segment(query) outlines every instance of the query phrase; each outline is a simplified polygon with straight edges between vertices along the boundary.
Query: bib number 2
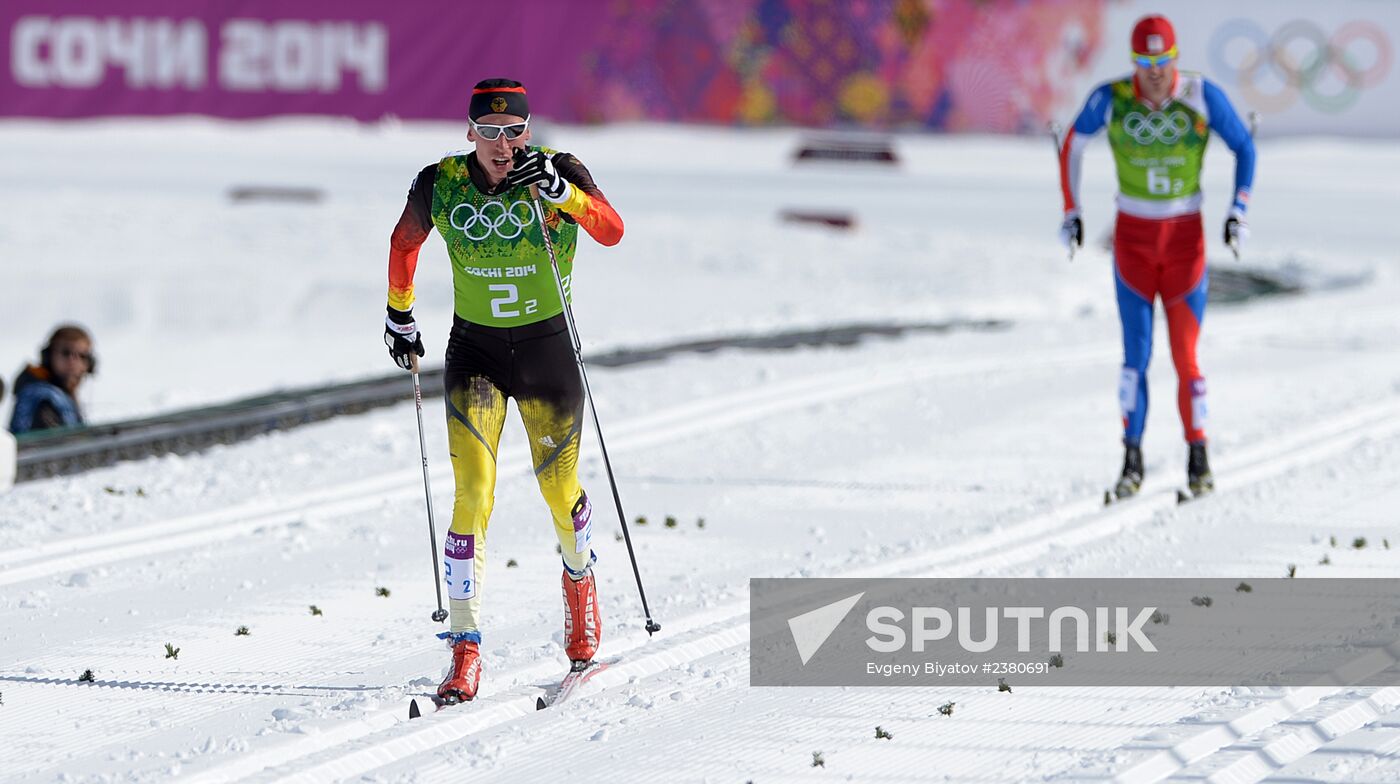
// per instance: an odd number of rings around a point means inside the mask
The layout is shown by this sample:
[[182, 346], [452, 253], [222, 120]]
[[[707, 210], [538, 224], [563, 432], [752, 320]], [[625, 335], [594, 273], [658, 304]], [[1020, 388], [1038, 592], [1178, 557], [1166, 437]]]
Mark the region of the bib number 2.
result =
[[[533, 299], [521, 300], [517, 284], [504, 283], [490, 285], [486, 288], [492, 293], [490, 307], [492, 316], [499, 319], [509, 319], [536, 313], [539, 309], [539, 300]], [[566, 275], [561, 278], [566, 297], [570, 295], [571, 283], [571, 275]], [[519, 306], [523, 304], [523, 311]]]
[[497, 318], [507, 319], [535, 313], [538, 309], [538, 300], [534, 299], [524, 300], [524, 311], [514, 307], [507, 307], [520, 304], [518, 288], [515, 284], [497, 284], [488, 286], [488, 290], [495, 294], [490, 301], [492, 315]]

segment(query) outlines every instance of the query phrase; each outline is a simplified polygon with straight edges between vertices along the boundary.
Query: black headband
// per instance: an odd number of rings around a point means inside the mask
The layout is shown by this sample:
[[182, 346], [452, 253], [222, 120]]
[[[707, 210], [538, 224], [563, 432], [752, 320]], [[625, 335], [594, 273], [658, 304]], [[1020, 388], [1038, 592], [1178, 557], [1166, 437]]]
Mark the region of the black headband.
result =
[[525, 118], [529, 117], [529, 108], [524, 87], [496, 87], [496, 88], [473, 89], [469, 107], [469, 118], [474, 121], [488, 114], [510, 114]]

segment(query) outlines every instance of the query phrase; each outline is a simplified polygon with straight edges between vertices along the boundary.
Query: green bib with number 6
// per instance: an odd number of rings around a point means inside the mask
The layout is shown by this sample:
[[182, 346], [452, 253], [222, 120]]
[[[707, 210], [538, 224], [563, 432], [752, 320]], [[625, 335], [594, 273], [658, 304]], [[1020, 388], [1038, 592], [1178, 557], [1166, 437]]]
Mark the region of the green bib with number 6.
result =
[[567, 296], [570, 289], [572, 262], [576, 251], [578, 225], [541, 199], [545, 222], [542, 227], [528, 188], [514, 188], [497, 195], [484, 195], [470, 179], [467, 162], [471, 152], [445, 157], [439, 163], [433, 192], [431, 219], [446, 243], [454, 278], [454, 310], [457, 316], [472, 323], [497, 327], [515, 327], [542, 321], [561, 313], [563, 309], [542, 232], [549, 230]]
[[1209, 136], [1207, 118], [1200, 97], [1192, 94], [1199, 91], [1199, 80], [1182, 73], [1183, 90], [1160, 110], [1152, 108], [1135, 96], [1131, 78], [1113, 83], [1108, 139], [1115, 158], [1120, 193], [1131, 199], [1147, 201], [1164, 201], [1193, 196], [1199, 192], [1199, 177]]

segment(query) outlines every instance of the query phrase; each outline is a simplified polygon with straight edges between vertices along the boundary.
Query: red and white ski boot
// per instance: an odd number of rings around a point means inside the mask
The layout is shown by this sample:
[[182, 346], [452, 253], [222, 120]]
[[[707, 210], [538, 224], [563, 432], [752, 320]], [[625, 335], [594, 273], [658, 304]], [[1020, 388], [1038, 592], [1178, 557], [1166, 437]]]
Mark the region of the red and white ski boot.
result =
[[564, 630], [566, 642], [566, 653], [577, 669], [587, 665], [596, 654], [600, 641], [601, 620], [599, 611], [595, 579], [592, 570], [588, 567], [583, 578], [578, 580], [571, 578], [567, 569], [562, 573], [562, 585], [565, 607]]
[[455, 704], [459, 702], [472, 700], [477, 694], [481, 670], [479, 656], [478, 643], [470, 640], [461, 640], [453, 645], [452, 670], [438, 688], [437, 695], [445, 704]]

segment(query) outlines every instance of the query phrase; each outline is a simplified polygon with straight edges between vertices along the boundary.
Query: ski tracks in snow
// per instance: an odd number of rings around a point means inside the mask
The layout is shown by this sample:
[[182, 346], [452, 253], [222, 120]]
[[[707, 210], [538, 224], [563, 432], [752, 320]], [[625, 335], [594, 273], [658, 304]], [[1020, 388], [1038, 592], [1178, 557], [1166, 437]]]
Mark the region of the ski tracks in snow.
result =
[[[1141, 782], [1205, 772], [1212, 780], [1251, 781], [1300, 759], [1312, 750], [1340, 740], [1396, 709], [1394, 689], [1362, 694], [1339, 688], [1289, 691], [1221, 722], [1174, 725], [1172, 743], [1124, 747], [1129, 760], [1114, 765], [1120, 781]], [[550, 712], [534, 713], [537, 687], [525, 685], [410, 723], [400, 705], [250, 750], [223, 765], [192, 773], [199, 782], [249, 778], [329, 782], [373, 771], [400, 760], [515, 721], [549, 722]], [[617, 424], [612, 433], [613, 451], [639, 450], [790, 411], [922, 381], [980, 374], [1028, 373], [1051, 367], [1113, 365], [1117, 358], [1104, 349], [1081, 347], [1041, 353], [1010, 368], [1005, 356], [899, 361], [807, 375], [695, 400]], [[0, 553], [0, 585], [9, 585], [130, 558], [167, 554], [234, 538], [262, 528], [358, 512], [391, 498], [418, 496], [416, 470], [98, 534]], [[1005, 574], [1064, 548], [1099, 540], [1143, 524], [1175, 506], [1175, 487], [1149, 483], [1133, 501], [1104, 508], [1097, 497], [1062, 504], [1024, 520], [934, 551], [856, 568], [836, 563], [828, 574], [846, 577]], [[702, 660], [723, 660], [723, 672], [736, 674], [747, 668], [742, 652], [749, 642], [746, 600], [668, 620], [664, 636], [650, 641], [640, 631], [610, 638], [607, 652], [623, 659], [588, 685], [588, 695], [628, 690], [633, 698], [661, 701], [674, 686], [653, 676]], [[1336, 456], [1365, 441], [1400, 434], [1400, 401], [1389, 400], [1357, 408], [1218, 457], [1217, 472], [1231, 478], [1221, 495]], [[504, 682], [524, 683], [557, 675], [554, 662], [537, 662], [496, 675]], [[502, 473], [528, 475], [527, 465], [502, 465]]]
[[[1135, 784], [1156, 781], [1222, 762], [1216, 781], [1252, 781], [1338, 736], [1362, 727], [1400, 705], [1400, 690], [1388, 689], [1337, 703], [1323, 699], [1345, 691], [1339, 687], [1283, 690], [1260, 705], [1219, 721], [1175, 725], [1170, 729], [1181, 736], [1165, 744], [1129, 745], [1106, 778]], [[335, 781], [371, 772], [414, 754], [454, 743], [512, 721], [550, 721], [548, 710], [531, 719], [537, 688], [521, 688], [407, 723], [405, 707], [397, 705], [373, 717], [247, 756], [194, 778], [202, 782], [230, 781], [248, 776], [280, 781], [312, 782]], [[1138, 498], [1104, 508], [1096, 497], [1067, 503], [995, 532], [931, 552], [852, 569], [835, 566], [829, 577], [963, 577], [990, 573], [1004, 576], [1057, 550], [1100, 540], [1143, 524], [1176, 506], [1175, 487], [1148, 483]], [[591, 682], [588, 695], [628, 689], [632, 698], [663, 700], [674, 687], [662, 681], [649, 693], [647, 679], [663, 671], [724, 652], [739, 653], [748, 645], [748, 603], [738, 602], [668, 621], [664, 636], [648, 641], [640, 631], [609, 642], [608, 653], [623, 658]], [[1232, 480], [1217, 496], [1227, 496], [1249, 486], [1337, 456], [1363, 442], [1400, 435], [1400, 399], [1356, 409], [1221, 457], [1217, 469]], [[1244, 753], [1231, 744], [1285, 724], [1287, 730]], [[1301, 713], [1320, 705], [1323, 715], [1299, 723]], [[1378, 666], [1394, 666], [1393, 657]]]

